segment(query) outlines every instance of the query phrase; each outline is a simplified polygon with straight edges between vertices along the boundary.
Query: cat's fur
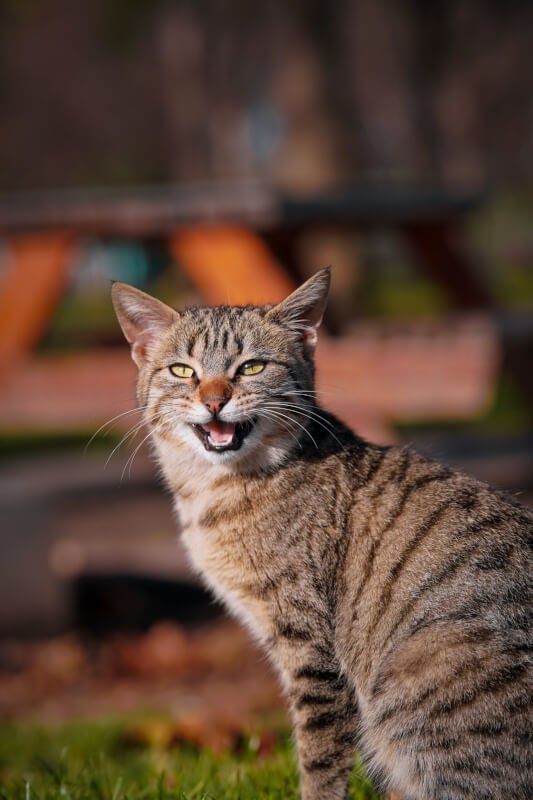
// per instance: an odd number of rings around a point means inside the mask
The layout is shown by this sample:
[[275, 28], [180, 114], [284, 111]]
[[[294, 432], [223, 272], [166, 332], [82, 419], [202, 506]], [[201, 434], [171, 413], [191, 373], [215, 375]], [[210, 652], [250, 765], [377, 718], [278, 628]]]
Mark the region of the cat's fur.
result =
[[[313, 350], [328, 291], [329, 273], [324, 269], [278, 306], [174, 310], [124, 283], [112, 286], [116, 311], [139, 369], [138, 394], [164, 475], [173, 494], [190, 557], [213, 590], [265, 646], [277, 666], [289, 700], [296, 738], [303, 800], [343, 799], [356, 746], [379, 788], [394, 788], [408, 800], [533, 798], [531, 735], [531, 513], [509, 498], [472, 479], [426, 459], [407, 448], [368, 445], [315, 403]], [[219, 411], [223, 439], [233, 423], [254, 420], [253, 428], [238, 450], [206, 451], [204, 434], [191, 424], [213, 426], [213, 409]], [[248, 377], [234, 374], [239, 365], [256, 359], [267, 364], [261, 373]], [[168, 368], [175, 363], [190, 365], [197, 375], [187, 379], [175, 377]]]

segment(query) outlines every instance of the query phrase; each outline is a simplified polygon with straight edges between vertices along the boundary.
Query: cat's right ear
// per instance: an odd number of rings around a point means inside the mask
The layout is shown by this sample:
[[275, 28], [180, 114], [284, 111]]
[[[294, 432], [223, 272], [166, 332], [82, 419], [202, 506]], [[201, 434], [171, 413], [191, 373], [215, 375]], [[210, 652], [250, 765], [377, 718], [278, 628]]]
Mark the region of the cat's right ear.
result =
[[269, 310], [266, 315], [266, 319], [269, 319], [293, 331], [304, 340], [309, 347], [314, 348], [317, 341], [317, 330], [321, 323], [326, 306], [331, 276], [331, 271], [329, 267], [319, 271], [298, 288], [283, 301]]
[[150, 348], [159, 339], [161, 335], [178, 317], [178, 313], [165, 304], [134, 287], [121, 282], [113, 282], [111, 291], [112, 300], [119, 323], [125, 336], [131, 347], [131, 354], [133, 360], [139, 368], [146, 362]]

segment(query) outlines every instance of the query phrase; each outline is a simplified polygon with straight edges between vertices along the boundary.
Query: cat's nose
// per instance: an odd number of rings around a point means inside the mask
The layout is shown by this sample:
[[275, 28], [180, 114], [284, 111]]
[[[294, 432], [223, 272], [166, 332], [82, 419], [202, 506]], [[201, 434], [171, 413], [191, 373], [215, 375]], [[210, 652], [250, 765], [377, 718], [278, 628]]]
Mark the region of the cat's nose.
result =
[[227, 402], [228, 398], [222, 397], [210, 397], [204, 401], [204, 405], [208, 408], [209, 411], [215, 415], [219, 414], [219, 413], [223, 407]]
[[232, 388], [230, 383], [223, 379], [214, 378], [205, 380], [200, 383], [199, 390], [199, 399], [213, 415], [219, 414], [224, 405], [228, 402], [232, 394]]

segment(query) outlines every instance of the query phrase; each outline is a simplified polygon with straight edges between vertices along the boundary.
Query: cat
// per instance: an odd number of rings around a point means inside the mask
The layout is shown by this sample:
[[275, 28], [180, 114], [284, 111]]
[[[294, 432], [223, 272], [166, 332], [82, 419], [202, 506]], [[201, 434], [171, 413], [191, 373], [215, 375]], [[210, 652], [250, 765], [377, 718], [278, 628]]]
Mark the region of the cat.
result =
[[177, 311], [127, 284], [115, 283], [111, 289], [116, 312], [138, 370], [137, 391], [160, 465], [173, 498], [191, 561], [214, 592], [264, 646], [278, 669], [288, 700], [297, 747], [302, 800], [344, 799], [356, 747], [379, 791], [397, 790], [405, 800], [532, 799], [531, 541], [533, 514], [509, 497], [405, 447], [369, 445], [316, 403], [313, 355], [329, 289], [329, 270], [321, 270], [277, 306], [195, 308]]

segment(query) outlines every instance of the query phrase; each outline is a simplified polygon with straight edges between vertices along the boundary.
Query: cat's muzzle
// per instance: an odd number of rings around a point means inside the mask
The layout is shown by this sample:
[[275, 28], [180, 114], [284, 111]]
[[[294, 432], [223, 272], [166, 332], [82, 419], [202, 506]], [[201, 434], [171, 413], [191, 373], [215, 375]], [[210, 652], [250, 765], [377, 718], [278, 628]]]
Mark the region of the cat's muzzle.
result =
[[216, 419], [204, 425], [194, 424], [191, 427], [202, 443], [206, 450], [216, 452], [235, 451], [240, 449], [245, 438], [249, 435], [255, 424], [255, 420], [251, 420], [240, 423], [226, 423]]

